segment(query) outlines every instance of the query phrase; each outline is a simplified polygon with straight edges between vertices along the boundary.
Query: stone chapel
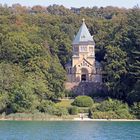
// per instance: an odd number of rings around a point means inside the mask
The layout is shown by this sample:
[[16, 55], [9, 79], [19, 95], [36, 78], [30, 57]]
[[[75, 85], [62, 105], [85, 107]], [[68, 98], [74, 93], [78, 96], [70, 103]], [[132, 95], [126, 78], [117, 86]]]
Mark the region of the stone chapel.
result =
[[101, 72], [102, 72], [101, 64], [97, 61], [96, 62], [95, 55], [95, 43], [92, 36], [91, 35], [85, 23], [85, 21], [83, 18], [83, 22], [79, 30], [72, 43], [73, 51], [72, 57], [72, 61], [67, 64], [66, 64], [67, 78], [67, 82], [73, 83], [85, 82], [89, 82], [102, 83], [102, 76]]

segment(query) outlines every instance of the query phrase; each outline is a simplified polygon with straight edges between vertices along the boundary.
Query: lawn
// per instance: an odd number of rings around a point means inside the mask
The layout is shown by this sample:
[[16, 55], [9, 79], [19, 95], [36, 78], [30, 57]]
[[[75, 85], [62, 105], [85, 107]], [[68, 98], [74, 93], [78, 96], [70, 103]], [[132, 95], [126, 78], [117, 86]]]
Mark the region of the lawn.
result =
[[60, 102], [56, 103], [56, 106], [63, 107], [71, 107], [72, 106], [71, 103], [75, 100], [71, 99], [67, 99], [65, 100], [61, 100]]

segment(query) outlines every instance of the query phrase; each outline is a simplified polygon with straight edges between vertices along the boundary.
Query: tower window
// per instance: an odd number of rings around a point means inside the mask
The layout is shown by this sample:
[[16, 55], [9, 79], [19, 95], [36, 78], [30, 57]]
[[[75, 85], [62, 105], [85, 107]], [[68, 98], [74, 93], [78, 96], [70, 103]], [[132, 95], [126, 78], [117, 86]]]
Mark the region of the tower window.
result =
[[74, 52], [78, 52], [78, 47], [74, 46], [76, 47], [73, 48]]
[[87, 46], [80, 46], [80, 52], [87, 52]]
[[89, 50], [91, 52], [93, 52], [93, 47], [90, 47]]

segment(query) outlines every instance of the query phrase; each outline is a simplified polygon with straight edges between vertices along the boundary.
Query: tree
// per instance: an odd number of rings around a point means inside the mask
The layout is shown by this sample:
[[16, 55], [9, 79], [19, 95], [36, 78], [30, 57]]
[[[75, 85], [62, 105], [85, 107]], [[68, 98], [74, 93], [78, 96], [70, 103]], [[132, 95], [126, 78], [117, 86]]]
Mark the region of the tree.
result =
[[40, 46], [36, 44], [31, 44], [25, 34], [26, 33], [20, 33], [15, 32], [7, 34], [2, 42], [2, 45], [0, 47], [0, 59], [6, 60], [14, 63], [26, 63], [26, 61], [30, 58], [34, 56], [40, 55], [40, 51], [42, 51], [42, 50], [41, 46]]
[[136, 102], [140, 102], [140, 80], [138, 80], [135, 84], [133, 90], [129, 93], [128, 93], [127, 97], [127, 101], [132, 104], [132, 103]]
[[136, 102], [138, 103], [134, 103], [134, 105], [132, 105], [131, 110], [132, 114], [135, 115], [136, 118], [139, 119], [140, 119], [140, 102]]
[[39, 103], [38, 100], [38, 99], [35, 93], [34, 92], [33, 86], [35, 86], [31, 84], [33, 83], [29, 83], [31, 82], [27, 80], [25, 81], [20, 85], [15, 86], [13, 90], [11, 91], [10, 98], [9, 108], [13, 111], [11, 112], [16, 112], [20, 113], [25, 112], [30, 112], [34, 111], [37, 107]]
[[128, 25], [129, 25], [128, 38], [132, 39], [130, 43], [131, 47], [128, 51], [129, 57], [128, 67], [129, 69], [129, 80], [131, 84], [131, 87], [128, 93], [128, 97], [127, 98], [130, 103], [137, 102], [139, 102], [140, 100], [140, 90], [139, 86], [140, 76], [140, 29], [140, 11], [139, 7], [136, 7], [129, 12]]
[[108, 87], [110, 94], [115, 97], [119, 97], [123, 96], [119, 94], [122, 93], [118, 90], [121, 84], [121, 79], [122, 81], [125, 76], [127, 72], [126, 66], [126, 62], [127, 58], [126, 52], [122, 51], [119, 47], [115, 46], [117, 47], [111, 46], [107, 46], [106, 49], [106, 54], [104, 60], [105, 58], [104, 67], [105, 72], [107, 75], [107, 80], [106, 84]]

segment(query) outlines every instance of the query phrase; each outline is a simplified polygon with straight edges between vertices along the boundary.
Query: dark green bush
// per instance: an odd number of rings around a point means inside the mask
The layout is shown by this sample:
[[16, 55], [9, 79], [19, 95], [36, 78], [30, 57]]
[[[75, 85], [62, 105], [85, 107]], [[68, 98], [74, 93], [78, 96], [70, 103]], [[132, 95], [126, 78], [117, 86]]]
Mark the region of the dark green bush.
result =
[[74, 106], [74, 107], [69, 108], [69, 114], [72, 115], [77, 115], [78, 113], [78, 108]]
[[136, 117], [134, 118], [140, 119], [140, 102], [136, 103], [134, 103], [134, 104], [131, 108], [131, 113]]
[[72, 104], [73, 105], [80, 107], [91, 107], [93, 105], [93, 101], [91, 97], [87, 96], [78, 96], [78, 98], [77, 96]]

